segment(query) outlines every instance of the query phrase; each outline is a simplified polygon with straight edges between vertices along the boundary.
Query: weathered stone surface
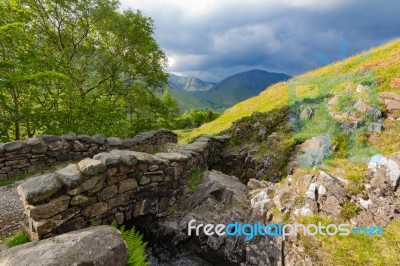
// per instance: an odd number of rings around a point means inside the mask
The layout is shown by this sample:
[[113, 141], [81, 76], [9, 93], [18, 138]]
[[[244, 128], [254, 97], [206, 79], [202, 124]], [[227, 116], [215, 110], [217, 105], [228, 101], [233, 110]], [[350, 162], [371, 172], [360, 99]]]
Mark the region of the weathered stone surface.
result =
[[136, 189], [138, 186], [137, 181], [134, 179], [129, 179], [121, 181], [118, 185], [118, 191], [119, 193], [123, 193], [130, 190]]
[[90, 175], [95, 175], [99, 173], [105, 172], [106, 168], [106, 166], [103, 161], [91, 159], [89, 158], [87, 158], [81, 161], [77, 164], [82, 174], [92, 176]]
[[49, 266], [58, 265], [56, 266], [85, 265], [104, 266], [108, 265], [121, 266], [125, 266], [128, 258], [128, 249], [118, 230], [109, 226], [95, 226], [65, 234], [49, 239], [27, 243], [16, 247], [0, 251], [0, 264], [4, 266], [29, 265], [32, 266]]
[[304, 167], [309, 166], [317, 165], [322, 163], [323, 159], [331, 154], [331, 141], [329, 137], [323, 136], [320, 136], [307, 140], [301, 145], [301, 149], [304, 153], [299, 156], [299, 164]]
[[66, 210], [68, 208], [70, 200], [70, 196], [64, 195], [60, 196], [60, 197], [50, 200], [50, 202], [44, 204], [38, 205], [30, 205], [29, 208], [29, 213], [31, 218], [35, 220], [46, 219], [51, 217], [61, 212]]
[[196, 141], [191, 144], [188, 145], [183, 149], [187, 150], [191, 150], [197, 152], [202, 152], [207, 148], [209, 144], [206, 142], [198, 142]]
[[150, 154], [141, 152], [136, 152], [132, 151], [132, 154], [137, 158], [138, 162], [143, 163], [153, 163], [157, 161], [158, 161], [162, 160]]
[[[37, 144], [33, 145], [31, 150], [32, 152], [33, 153], [42, 154], [46, 152], [47, 152], [48, 148], [48, 146], [46, 142], [45, 142], [41, 139], [39, 139], [39, 142]], [[36, 144], [36, 141], [35, 142]]]
[[379, 94], [379, 97], [382, 103], [383, 102], [386, 106], [386, 110], [387, 108], [388, 112], [393, 112], [397, 110], [400, 110], [400, 95], [399, 93], [391, 92], [383, 92]]
[[49, 150], [54, 151], [64, 149], [68, 149], [70, 145], [67, 141], [63, 140], [59, 140], [61, 141], [49, 142], [48, 145]]
[[99, 180], [99, 178], [100, 177], [96, 176], [84, 182], [80, 185], [74, 189], [70, 190], [67, 191], [68, 194], [73, 196], [78, 194], [92, 189], [95, 188], [95, 187]]
[[60, 190], [62, 186], [61, 182], [57, 179], [55, 174], [46, 174], [30, 178], [25, 181], [17, 188], [18, 192], [23, 198], [25, 200], [30, 204], [34, 204], [43, 200], [49, 198]]
[[94, 143], [101, 145], [105, 143], [106, 141], [106, 137], [102, 134], [97, 134], [93, 136], [92, 135], [92, 139]]
[[150, 183], [151, 179], [150, 178], [146, 176], [142, 176], [140, 180], [140, 185], [145, 185]]
[[71, 206], [75, 206], [78, 205], [84, 207], [85, 207], [94, 203], [95, 201], [93, 197], [88, 197], [84, 195], [80, 194], [78, 194], [71, 199], [70, 204]]
[[92, 143], [93, 141], [92, 137], [91, 137], [88, 135], [78, 135], [77, 138], [77, 140], [87, 143]]
[[257, 189], [265, 187], [265, 184], [264, 184], [260, 181], [256, 179], [252, 178], [252, 180], [251, 178], [247, 184], [247, 188], [251, 190]]
[[388, 158], [381, 155], [376, 155], [371, 158], [368, 168], [367, 177], [371, 178], [371, 185], [381, 188], [388, 188], [392, 190], [396, 189], [398, 185], [400, 177], [400, 161], [397, 160], [397, 158]]
[[75, 164], [71, 164], [69, 165], [56, 171], [56, 175], [59, 180], [68, 188], [74, 188], [81, 184], [83, 180], [81, 172], [79, 171], [79, 167]]
[[13, 142], [9, 142], [4, 144], [3, 147], [5, 151], [10, 152], [21, 149], [23, 147], [23, 143], [20, 141], [15, 141]]
[[123, 142], [122, 139], [114, 137], [111, 137], [107, 138], [107, 143], [111, 146], [121, 146]]
[[368, 125], [368, 131], [371, 132], [381, 132], [382, 128], [382, 123], [372, 122]]
[[27, 145], [29, 146], [33, 146], [38, 144], [42, 141], [41, 140], [40, 138], [29, 138], [26, 142]]
[[159, 168], [160, 167], [156, 164], [152, 164], [154, 165], [150, 165], [148, 168], [148, 170], [152, 172], [158, 170]]
[[70, 141], [75, 141], [77, 139], [77, 135], [75, 133], [71, 132], [68, 133], [60, 136], [60, 137], [65, 140]]
[[99, 153], [93, 157], [93, 159], [102, 161], [107, 167], [110, 167], [119, 165], [122, 160], [122, 156], [117, 154], [105, 153]]
[[65, 211], [54, 216], [49, 219], [44, 219], [37, 221], [33, 221], [32, 225], [34, 230], [39, 235], [44, 235], [52, 231], [56, 228], [63, 224], [67, 221], [73, 217], [79, 212], [79, 208], [77, 207], [73, 207], [66, 210]]
[[95, 216], [99, 215], [103, 213], [107, 210], [107, 203], [103, 202], [98, 202], [94, 204], [90, 206], [89, 206], [85, 209], [82, 212], [83, 215], [89, 218]]
[[125, 148], [129, 148], [137, 144], [138, 142], [137, 140], [133, 139], [124, 139], [122, 142], [122, 146], [127, 147]]
[[187, 160], [189, 157], [183, 154], [175, 152], [166, 153], [164, 152], [159, 152], [161, 153], [156, 153], [155, 156], [160, 157], [162, 159], [167, 160], [173, 162], [177, 162]]
[[41, 138], [46, 142], [53, 142], [61, 140], [62, 139], [58, 136], [54, 135], [42, 135]]
[[100, 201], [104, 201], [110, 198], [115, 196], [118, 192], [118, 187], [116, 185], [112, 185], [114, 186], [107, 187], [103, 189], [97, 193], [98, 199]]
[[127, 165], [134, 165], [137, 163], [137, 159], [136, 155], [133, 151], [119, 150], [112, 150], [111, 149], [110, 154], [117, 155], [121, 156], [123, 162]]

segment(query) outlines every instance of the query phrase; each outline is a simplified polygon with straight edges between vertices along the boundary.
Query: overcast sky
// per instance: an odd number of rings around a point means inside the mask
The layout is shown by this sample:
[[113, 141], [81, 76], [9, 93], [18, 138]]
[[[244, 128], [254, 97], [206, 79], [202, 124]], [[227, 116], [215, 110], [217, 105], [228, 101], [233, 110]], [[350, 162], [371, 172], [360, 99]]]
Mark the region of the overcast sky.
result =
[[[193, 75], [207, 81], [218, 81], [226, 76], [250, 69], [261, 69], [295, 75], [323, 65], [329, 61], [335, 61], [341, 59], [341, 46], [348, 56], [366, 50], [400, 36], [400, 1], [396, 0], [121, 0], [122, 8], [140, 9], [144, 14], [153, 18], [155, 22], [155, 37], [161, 48], [167, 55], [169, 59], [168, 71], [182, 75]], [[318, 59], [317, 53], [323, 54], [326, 60]]]

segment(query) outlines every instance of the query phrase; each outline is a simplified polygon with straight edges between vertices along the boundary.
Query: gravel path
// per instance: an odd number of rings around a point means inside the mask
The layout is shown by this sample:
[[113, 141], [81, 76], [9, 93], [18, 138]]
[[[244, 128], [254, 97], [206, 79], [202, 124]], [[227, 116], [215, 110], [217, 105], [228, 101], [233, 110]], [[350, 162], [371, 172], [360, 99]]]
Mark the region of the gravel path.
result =
[[19, 230], [20, 226], [20, 221], [22, 216], [23, 210], [23, 206], [20, 200], [16, 189], [19, 184], [21, 184], [22, 180], [9, 185], [0, 188], [0, 244], [4, 239], [9, 237]]

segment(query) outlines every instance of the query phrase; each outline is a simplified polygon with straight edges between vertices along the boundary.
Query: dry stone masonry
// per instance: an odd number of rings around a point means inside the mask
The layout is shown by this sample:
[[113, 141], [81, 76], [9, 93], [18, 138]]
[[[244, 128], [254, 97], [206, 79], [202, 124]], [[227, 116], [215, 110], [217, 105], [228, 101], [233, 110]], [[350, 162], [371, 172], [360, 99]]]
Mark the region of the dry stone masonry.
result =
[[149, 152], [158, 146], [170, 142], [177, 143], [177, 135], [171, 131], [167, 130], [159, 130], [145, 133], [136, 136], [130, 139], [123, 139], [112, 137], [107, 138], [103, 135], [98, 134], [93, 136], [83, 135], [77, 135], [74, 133], [70, 133], [61, 136], [49, 135], [45, 135], [21, 141], [17, 141], [0, 144], [0, 180], [9, 178], [28, 173], [34, 173], [48, 166], [58, 162], [71, 161], [77, 161], [84, 158], [93, 156], [98, 153], [105, 152], [115, 149], [131, 150], [145, 152]]
[[175, 203], [185, 189], [185, 184], [195, 168], [199, 167], [204, 169], [208, 167], [219, 153], [227, 137], [201, 137], [196, 141], [175, 152], [169, 153], [158, 153], [154, 155], [135, 151], [113, 149], [109, 152], [102, 152], [97, 154], [92, 158], [86, 158], [75, 164], [71, 164], [54, 172], [30, 178], [21, 184], [17, 189], [24, 206], [24, 227], [29, 236], [33, 240], [46, 238], [86, 227], [93, 221], [97, 224], [110, 224], [114, 219], [120, 224], [137, 216], [150, 215], [162, 216], [167, 215], [169, 207]]

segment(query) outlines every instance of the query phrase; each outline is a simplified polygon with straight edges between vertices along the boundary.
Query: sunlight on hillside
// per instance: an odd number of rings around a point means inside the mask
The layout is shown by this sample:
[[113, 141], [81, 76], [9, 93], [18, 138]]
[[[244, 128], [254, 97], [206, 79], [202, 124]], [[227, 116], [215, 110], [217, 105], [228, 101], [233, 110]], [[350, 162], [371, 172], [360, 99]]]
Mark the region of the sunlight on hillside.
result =
[[[394, 89], [389, 87], [390, 80], [398, 75], [400, 67], [400, 39], [396, 39], [390, 43], [360, 54], [348, 58], [343, 62], [339, 61], [332, 64], [309, 72], [294, 78], [298, 82], [307, 82], [307, 80], [320, 77], [338, 75], [339, 78], [343, 73], [360, 72], [373, 72], [377, 79], [379, 92], [386, 91], [391, 91], [400, 92], [400, 88]], [[207, 134], [211, 135], [218, 134], [227, 129], [231, 126], [233, 122], [243, 117], [251, 115], [254, 112], [265, 112], [288, 104], [287, 83], [283, 82], [271, 86], [257, 96], [248, 99], [228, 109], [217, 119], [198, 128], [191, 130], [181, 130], [177, 131], [181, 143], [188, 143], [200, 135]], [[298, 91], [299, 95], [306, 94], [313, 95], [313, 89], [305, 86]], [[380, 144], [384, 150], [389, 150], [390, 148]], [[388, 135], [384, 131], [382, 134]]]

